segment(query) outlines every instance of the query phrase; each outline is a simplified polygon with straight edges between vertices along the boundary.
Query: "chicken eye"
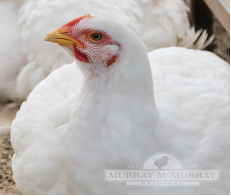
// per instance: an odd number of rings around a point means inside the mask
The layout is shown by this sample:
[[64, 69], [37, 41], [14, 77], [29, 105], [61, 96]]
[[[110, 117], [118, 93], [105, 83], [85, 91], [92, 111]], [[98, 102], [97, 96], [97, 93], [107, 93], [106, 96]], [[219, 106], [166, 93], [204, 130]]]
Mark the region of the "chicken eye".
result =
[[102, 38], [102, 34], [98, 33], [92, 33], [90, 37], [92, 40], [96, 41], [100, 41]]

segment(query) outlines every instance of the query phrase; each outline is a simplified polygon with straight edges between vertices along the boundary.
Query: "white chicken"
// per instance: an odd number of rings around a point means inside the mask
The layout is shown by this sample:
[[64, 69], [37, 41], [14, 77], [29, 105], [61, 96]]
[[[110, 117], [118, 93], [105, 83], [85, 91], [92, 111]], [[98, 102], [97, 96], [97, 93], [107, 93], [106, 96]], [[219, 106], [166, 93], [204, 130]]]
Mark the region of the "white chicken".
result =
[[[146, 45], [150, 51], [159, 48], [171, 46], [179, 46], [200, 49], [206, 46], [211, 40], [206, 43], [207, 33], [204, 31], [201, 35], [201, 31], [196, 32], [190, 25], [187, 14], [188, 8], [182, 0], [154, 0], [150, 1], [144, 0], [129, 0], [123, 1], [109, 0], [105, 1], [85, 0], [67, 0], [63, 1], [59, 0], [40, 0], [36, 1], [26, 1], [21, 7], [18, 19], [20, 30], [15, 31], [20, 38], [19, 40], [17, 36], [12, 36], [23, 44], [16, 44], [20, 51], [14, 51], [4, 62], [0, 64], [0, 71], [6, 68], [13, 57], [18, 56], [25, 61], [23, 68], [17, 77], [8, 77], [9, 85], [6, 81], [0, 82], [4, 85], [1, 89], [11, 86], [16, 89], [17, 93], [11, 91], [14, 97], [9, 96], [10, 99], [14, 99], [25, 100], [28, 95], [35, 86], [43, 79], [47, 77], [50, 73], [64, 64], [72, 61], [68, 54], [64, 51], [54, 46], [41, 42], [44, 36], [44, 33], [78, 16], [90, 13], [94, 15], [99, 15], [116, 20], [125, 26], [131, 29], [139, 36]], [[13, 61], [11, 65], [21, 66], [20, 60], [19, 65]], [[6, 71], [13, 72], [18, 71], [10, 68]], [[0, 90], [4, 92], [0, 93], [4, 95], [5, 90]], [[21, 56], [22, 51], [25, 56]], [[7, 93], [4, 97], [8, 97]]]
[[[155, 50], [148, 54], [140, 38], [132, 31], [111, 20], [88, 16], [84, 16], [73, 20], [48, 34], [45, 40], [62, 45], [74, 58], [75, 62], [64, 66], [54, 72], [37, 85], [21, 108], [12, 124], [11, 140], [15, 152], [12, 163], [13, 177], [18, 187], [23, 194], [229, 194], [229, 65], [211, 52], [191, 50], [175, 47]], [[104, 182], [104, 169], [126, 169], [128, 165], [140, 165], [150, 155], [157, 152], [167, 152], [177, 155], [184, 164], [194, 163], [201, 169], [220, 169], [220, 182], [202, 182], [201, 187], [161, 188], [138, 188], [126, 187], [121, 183]], [[155, 91], [155, 100], [154, 95], [153, 86]]]
[[22, 43], [18, 36], [14, 35], [20, 33], [20, 28], [18, 24], [17, 25], [18, 10], [22, 2], [0, 1], [0, 27], [1, 31], [0, 42], [1, 43], [0, 50], [0, 100], [9, 100], [15, 99], [16, 95], [16, 80], [21, 70], [26, 63], [25, 59], [22, 52]]

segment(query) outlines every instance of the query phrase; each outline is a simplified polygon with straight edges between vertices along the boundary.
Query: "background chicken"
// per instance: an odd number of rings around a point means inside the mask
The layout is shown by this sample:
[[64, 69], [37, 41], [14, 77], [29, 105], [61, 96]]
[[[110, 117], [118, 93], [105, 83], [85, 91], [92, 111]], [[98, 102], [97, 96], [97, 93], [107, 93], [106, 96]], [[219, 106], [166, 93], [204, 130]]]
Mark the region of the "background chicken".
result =
[[1, 31], [0, 42], [1, 43], [0, 50], [0, 100], [10, 99], [14, 99], [16, 96], [16, 79], [20, 72], [22, 68], [27, 62], [22, 52], [22, 42], [20, 38], [20, 27], [17, 22], [18, 20], [18, 10], [22, 2], [18, 1], [14, 2], [10, 1], [0, 1], [0, 27]]
[[[58, 0], [45, 1], [47, 0], [29, 1], [10, 2], [15, 10], [7, 13], [15, 13], [13, 23], [7, 23], [12, 28], [19, 28], [10, 32], [17, 32], [17, 36], [7, 34], [6, 36], [10, 38], [14, 46], [14, 53], [10, 52], [6, 58], [1, 58], [0, 71], [2, 73], [7, 71], [9, 76], [1, 78], [0, 99], [14, 99], [25, 100], [27, 96], [37, 84], [54, 70], [66, 63], [70, 63], [71, 59], [67, 53], [61, 49], [43, 42], [44, 33], [78, 16], [91, 13], [96, 16], [102, 16], [116, 20], [125, 26], [131, 29], [139, 36], [140, 36], [150, 51], [154, 49], [171, 46], [181, 46], [189, 48], [195, 48], [200, 49], [208, 44], [205, 43], [207, 36], [205, 31], [200, 37], [201, 31], [197, 32], [191, 27], [187, 16], [188, 8], [182, 0], [155, 0], [151, 1], [143, 0], [135, 0], [118, 1], [114, 0], [100, 1], [90, 0], [86, 1], [80, 0], [68, 0], [64, 1]], [[20, 57], [20, 61], [13, 61], [16, 57]], [[3, 49], [10, 48], [11, 44]], [[5, 92], [4, 88], [11, 89]], [[15, 47], [19, 47], [17, 51]]]

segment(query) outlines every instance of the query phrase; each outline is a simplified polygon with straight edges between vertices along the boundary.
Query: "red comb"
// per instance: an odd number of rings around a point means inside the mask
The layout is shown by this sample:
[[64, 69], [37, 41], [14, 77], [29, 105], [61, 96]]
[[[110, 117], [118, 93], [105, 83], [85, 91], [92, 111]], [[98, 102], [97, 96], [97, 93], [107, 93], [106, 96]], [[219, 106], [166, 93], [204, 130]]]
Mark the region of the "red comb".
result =
[[89, 14], [86, 15], [82, 16], [81, 16], [72, 20], [66, 24], [62, 26], [72, 26], [76, 24], [82, 20], [82, 19], [87, 18], [92, 18], [94, 17]]

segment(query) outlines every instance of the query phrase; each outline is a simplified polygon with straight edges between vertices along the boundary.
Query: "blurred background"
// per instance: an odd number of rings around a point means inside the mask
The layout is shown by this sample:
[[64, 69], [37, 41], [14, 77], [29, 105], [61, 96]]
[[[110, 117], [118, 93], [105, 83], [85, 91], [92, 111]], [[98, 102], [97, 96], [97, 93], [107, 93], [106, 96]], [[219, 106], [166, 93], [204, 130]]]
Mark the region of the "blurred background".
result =
[[[89, 14], [109, 12], [112, 17], [123, 16], [124, 24], [136, 32], [142, 39], [147, 46], [149, 51], [162, 47], [173, 46], [184, 46], [182, 42], [183, 38], [179, 36], [173, 37], [174, 33], [179, 30], [179, 21], [182, 21], [184, 27], [190, 29], [189, 24], [195, 28], [195, 32], [190, 30], [193, 35], [188, 35], [188, 39], [192, 37], [193, 43], [187, 48], [196, 48], [193, 44], [200, 40], [207, 41], [214, 36], [213, 41], [203, 48], [203, 44], [197, 49], [204, 49], [213, 52], [229, 63], [230, 63], [230, 1], [226, 0], [162, 0], [132, 0], [128, 2], [111, 0], [104, 4], [105, 1], [101, 0], [94, 4], [92, 0], [77, 1], [71, 0], [66, 1], [54, 0], [50, 1], [38, 0], [29, 0], [25, 1], [21, 0], [0, 0], [0, 13], [1, 43], [5, 40], [8, 42], [0, 50], [0, 82], [0, 95], [3, 94], [0, 98], [0, 127], [9, 127], [22, 102], [37, 83], [47, 76], [51, 72], [61, 65], [71, 62], [69, 58], [53, 45], [44, 45], [44, 53], [36, 56], [43, 49], [40, 44], [42, 40], [36, 37], [37, 34], [42, 37], [50, 30], [52, 30], [53, 26], [58, 27], [60, 16], [67, 23], [74, 13], [77, 17], [85, 12]], [[10, 141], [10, 134], [0, 134], [0, 194], [20, 194], [16, 187], [12, 178], [11, 163], [13, 152]], [[159, 27], [159, 22], [155, 22], [154, 17], [156, 13], [161, 13], [160, 20], [167, 25], [171, 25], [176, 29], [170, 29], [164, 35], [164, 39], [165, 43], [152, 43], [148, 45], [153, 35], [158, 36], [158, 33], [163, 34], [162, 28], [156, 31]], [[46, 70], [39, 67], [39, 63], [53, 63], [51, 59], [46, 58], [47, 48], [52, 52], [51, 56], [56, 52], [53, 59], [57, 59], [58, 63]], [[24, 84], [26, 88], [15, 89], [12, 83], [5, 87], [5, 82], [20, 74], [25, 67], [31, 68], [24, 71], [16, 81], [20, 84]], [[75, 13], [75, 2], [82, 3], [82, 13]], [[24, 65], [19, 68], [18, 67], [12, 76], [10, 72], [16, 62], [20, 62]], [[8, 35], [17, 38], [13, 46], [7, 40]], [[174, 22], [165, 20], [165, 13], [172, 14]], [[208, 36], [204, 35], [200, 32], [200, 36], [196, 35], [196, 31], [201, 29], [206, 30]], [[54, 15], [57, 20], [56, 23], [48, 19]], [[185, 11], [185, 5], [188, 6], [191, 12]], [[147, 23], [148, 28], [143, 26], [140, 31], [139, 27]], [[46, 29], [44, 25], [50, 25], [52, 26]], [[131, 10], [136, 10], [134, 16]], [[12, 68], [8, 68], [10, 63], [12, 63]], [[18, 98], [13, 97], [18, 92]], [[143, 14], [150, 14], [149, 18]], [[66, 8], [70, 8], [70, 13]], [[145, 20], [141, 19], [143, 15]], [[12, 53], [16, 54], [11, 57]], [[29, 32], [33, 32], [31, 36]], [[22, 48], [20, 45], [22, 40]], [[9, 90], [9, 93], [4, 93]], [[170, 18], [168, 14], [167, 18]], [[169, 40], [168, 44], [166, 40]]]

